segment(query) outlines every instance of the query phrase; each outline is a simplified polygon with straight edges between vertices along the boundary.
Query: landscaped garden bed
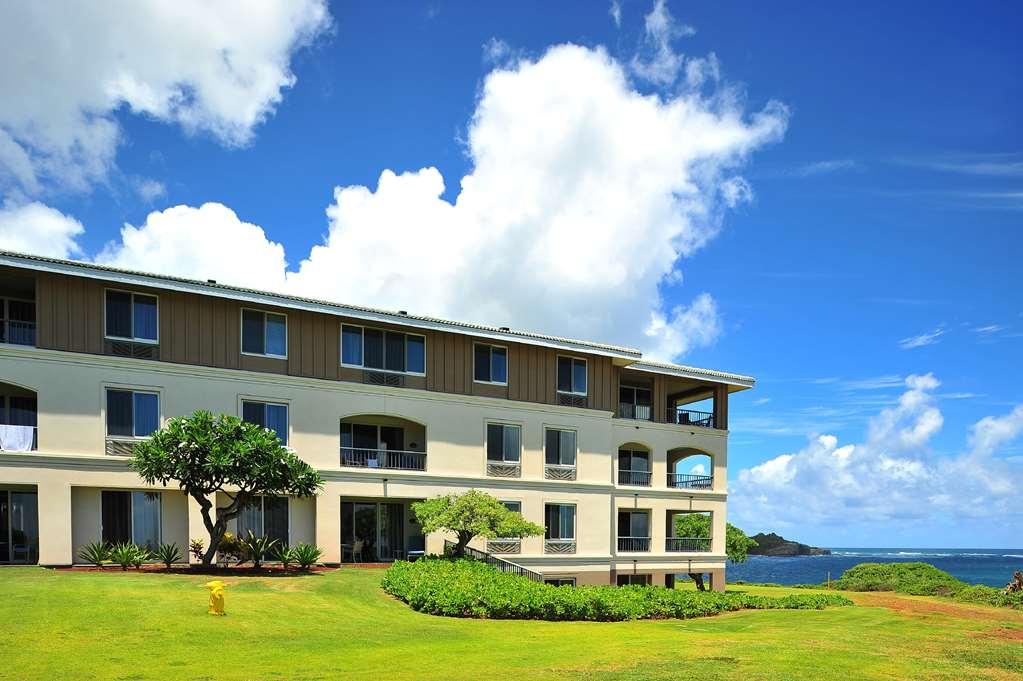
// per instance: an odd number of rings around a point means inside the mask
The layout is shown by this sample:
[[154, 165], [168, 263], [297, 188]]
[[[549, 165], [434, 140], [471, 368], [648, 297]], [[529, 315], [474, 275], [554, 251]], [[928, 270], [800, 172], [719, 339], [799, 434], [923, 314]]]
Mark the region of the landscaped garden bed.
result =
[[613, 587], [606, 586], [555, 587], [503, 572], [478, 561], [427, 558], [411, 563], [399, 561], [386, 571], [382, 584], [385, 591], [407, 603], [415, 610], [435, 615], [497, 619], [512, 619], [617, 621], [639, 619], [686, 619], [745, 609], [787, 609], [818, 610], [826, 607], [853, 605], [850, 600], [841, 595], [813, 593], [785, 596], [777, 598], [734, 592], [698, 592], [642, 586]]

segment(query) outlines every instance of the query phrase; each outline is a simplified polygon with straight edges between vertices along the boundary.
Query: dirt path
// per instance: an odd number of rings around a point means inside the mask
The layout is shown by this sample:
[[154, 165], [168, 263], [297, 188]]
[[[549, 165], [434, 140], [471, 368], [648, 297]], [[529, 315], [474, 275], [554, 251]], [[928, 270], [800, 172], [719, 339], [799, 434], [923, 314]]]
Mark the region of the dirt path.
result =
[[1014, 639], [1017, 633], [1023, 639], [1023, 612], [1007, 608], [999, 608], [960, 603], [928, 597], [912, 596], [887, 592], [865, 592], [861, 593], [844, 593], [859, 605], [874, 607], [885, 607], [910, 616], [942, 615], [960, 619], [981, 620], [1018, 625], [1022, 629], [1004, 628], [1008, 632], [1012, 632]]

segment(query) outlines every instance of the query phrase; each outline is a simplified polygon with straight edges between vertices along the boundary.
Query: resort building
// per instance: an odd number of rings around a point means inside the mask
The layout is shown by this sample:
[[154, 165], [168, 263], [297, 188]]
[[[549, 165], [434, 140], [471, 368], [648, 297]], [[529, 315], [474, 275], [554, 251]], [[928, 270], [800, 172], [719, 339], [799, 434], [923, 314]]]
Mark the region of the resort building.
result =
[[[649, 361], [630, 348], [371, 309], [75, 262], [0, 252], [0, 563], [74, 564], [82, 547], [93, 541], [188, 544], [190, 538], [207, 538], [197, 503], [175, 487], [148, 487], [127, 466], [132, 447], [172, 417], [202, 409], [232, 414], [275, 430], [286, 445], [321, 472], [326, 484], [316, 498], [263, 498], [236, 519], [234, 531], [271, 535], [285, 543], [315, 542], [328, 563], [386, 562], [422, 551], [441, 552], [445, 536], [423, 536], [409, 505], [419, 499], [476, 489], [486, 491], [547, 530], [542, 538], [478, 540], [473, 547], [542, 574], [544, 580], [565, 584], [671, 584], [676, 574], [709, 573], [713, 588], [724, 587], [728, 396], [755, 383], [747, 376]], [[676, 536], [674, 517], [692, 512], [711, 516], [711, 538]]]

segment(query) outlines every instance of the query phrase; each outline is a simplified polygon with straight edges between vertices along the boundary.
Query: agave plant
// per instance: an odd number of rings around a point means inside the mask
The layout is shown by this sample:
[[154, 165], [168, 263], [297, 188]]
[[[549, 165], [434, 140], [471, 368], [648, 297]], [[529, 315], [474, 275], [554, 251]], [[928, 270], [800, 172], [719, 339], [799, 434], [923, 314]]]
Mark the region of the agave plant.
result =
[[157, 549], [154, 556], [170, 570], [173, 563], [181, 562], [183, 558], [179, 549], [175, 543], [169, 544], [161, 544]]
[[112, 561], [120, 565], [125, 572], [134, 563], [137, 552], [135, 545], [129, 542], [124, 542], [115, 544], [109, 549], [109, 556]]
[[258, 537], [250, 530], [245, 538], [241, 540], [250, 559], [252, 560], [254, 568], [259, 569], [265, 557], [269, 555], [272, 549], [278, 544], [278, 540], [267, 536], [262, 536]]
[[315, 565], [323, 555], [323, 551], [314, 544], [300, 543], [293, 548], [295, 559], [302, 570], [309, 570], [311, 566]]
[[148, 548], [149, 547], [132, 544], [132, 556], [131, 563], [136, 569], [140, 569], [143, 563], [150, 559], [153, 555], [152, 551]]
[[83, 546], [78, 555], [82, 561], [95, 565], [97, 567], [101, 567], [106, 562], [110, 560], [110, 546], [104, 542], [93, 542]]
[[281, 545], [277, 550], [276, 554], [282, 565], [285, 572], [287, 571], [290, 565], [298, 562], [296, 548], [285, 545]]

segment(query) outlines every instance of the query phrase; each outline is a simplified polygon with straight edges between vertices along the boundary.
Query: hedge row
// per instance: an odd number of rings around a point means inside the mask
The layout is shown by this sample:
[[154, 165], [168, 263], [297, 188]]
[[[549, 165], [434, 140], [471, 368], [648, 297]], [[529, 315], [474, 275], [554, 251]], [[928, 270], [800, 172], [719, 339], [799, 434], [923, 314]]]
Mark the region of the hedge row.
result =
[[606, 586], [559, 587], [533, 582], [523, 577], [504, 573], [478, 561], [429, 558], [410, 563], [398, 561], [386, 572], [382, 586], [387, 592], [405, 602], [417, 611], [445, 616], [502, 619], [574, 620], [615, 621], [650, 618], [692, 618], [743, 609], [820, 609], [830, 606], [853, 605], [846, 597], [832, 594], [801, 594], [775, 598], [737, 593], [698, 592], [639, 586], [614, 587]]

